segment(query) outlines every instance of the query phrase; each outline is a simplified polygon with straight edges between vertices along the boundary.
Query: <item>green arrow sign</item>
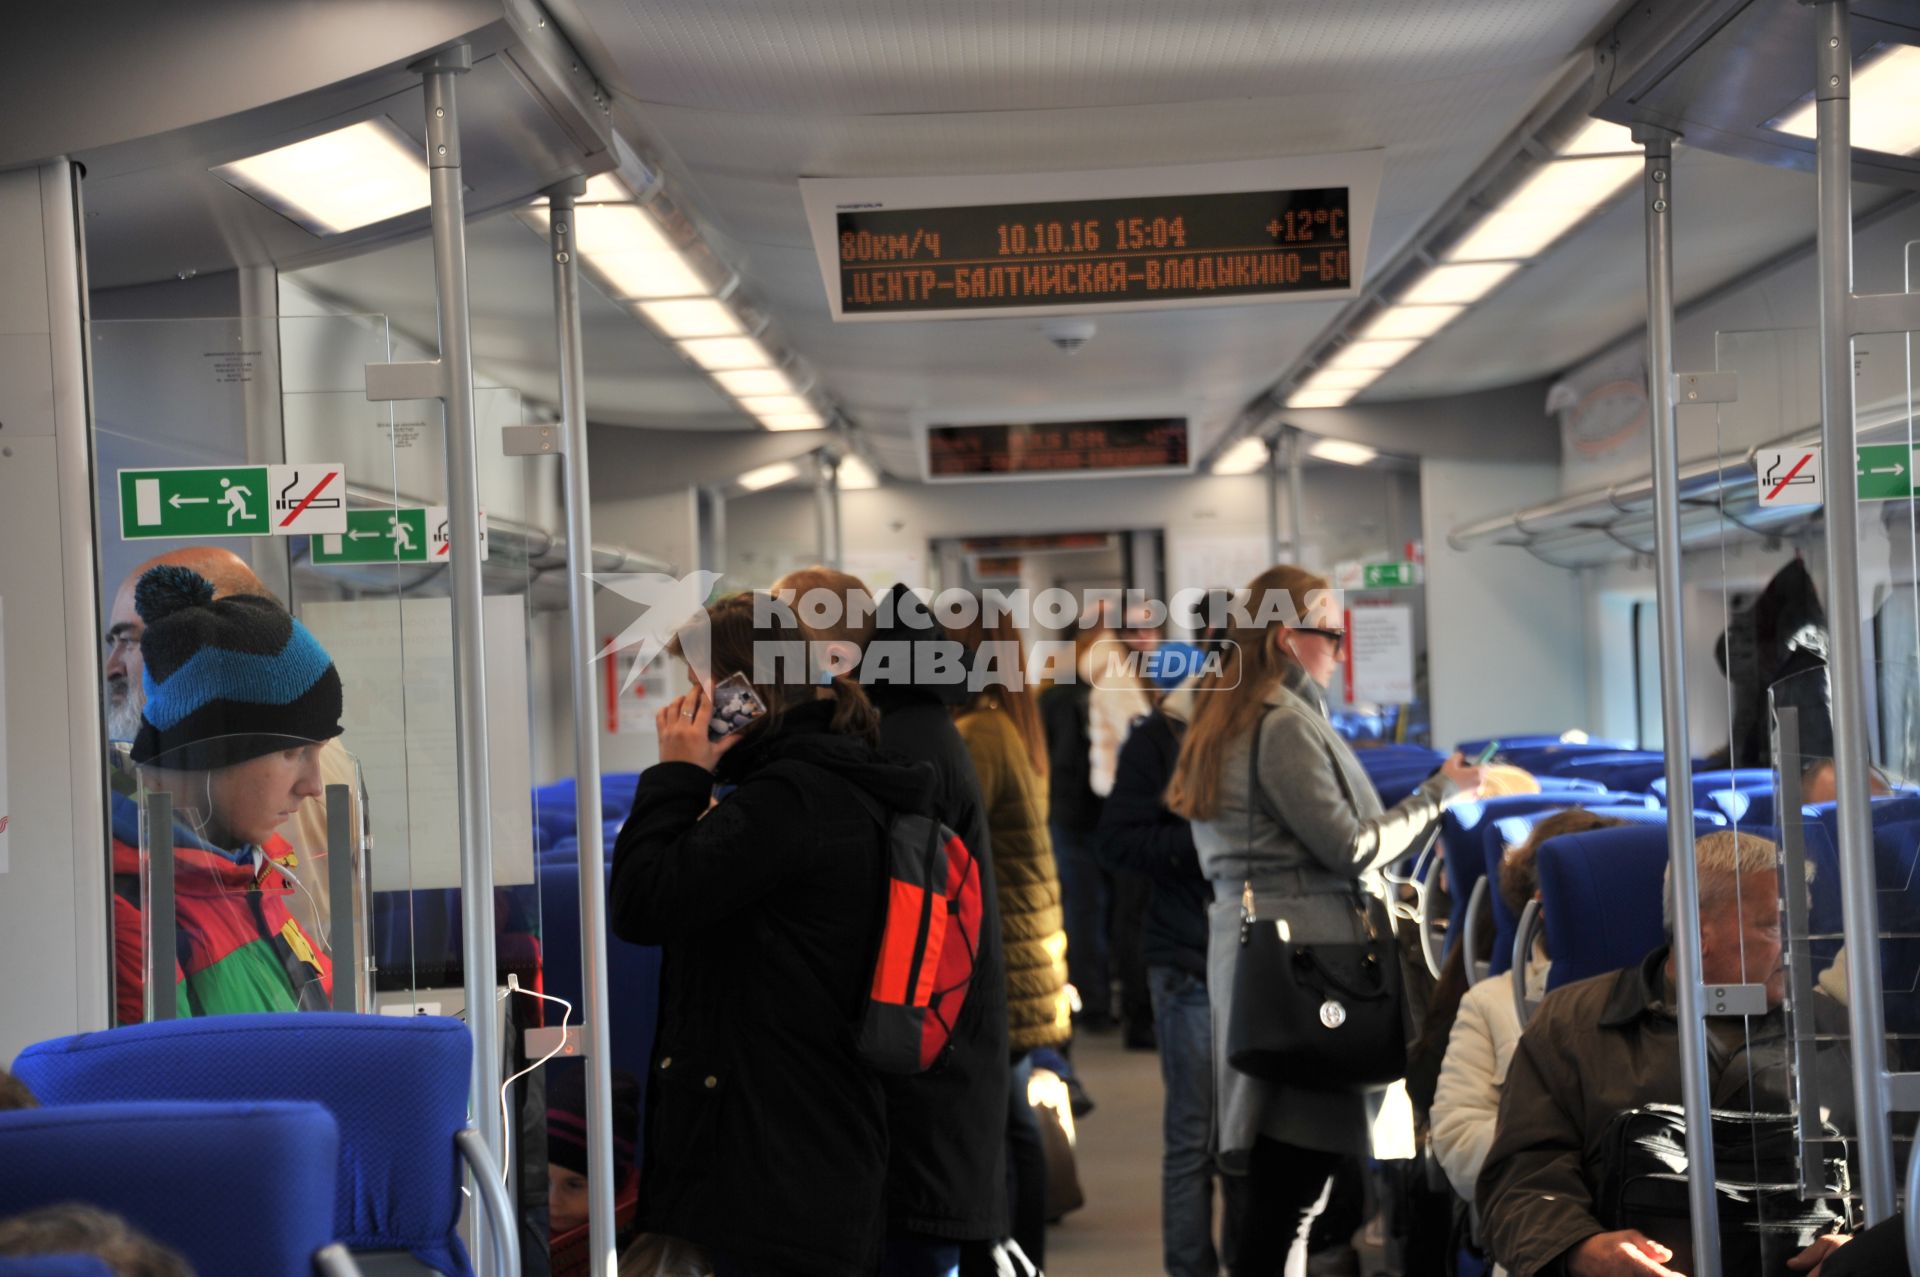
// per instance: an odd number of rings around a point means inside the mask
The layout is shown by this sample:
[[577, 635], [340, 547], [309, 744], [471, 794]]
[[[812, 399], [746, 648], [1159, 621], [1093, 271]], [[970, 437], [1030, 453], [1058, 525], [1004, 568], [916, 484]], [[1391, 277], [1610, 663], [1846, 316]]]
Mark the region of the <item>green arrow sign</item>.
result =
[[1909, 499], [1916, 495], [1914, 484], [1914, 449], [1904, 444], [1858, 446], [1857, 493], [1860, 500]]
[[1419, 583], [1419, 569], [1417, 564], [1410, 562], [1367, 563], [1363, 568], [1363, 588], [1390, 588], [1414, 586]]
[[122, 539], [185, 538], [271, 535], [269, 473], [264, 465], [196, 468], [127, 469], [119, 470], [121, 530]]
[[432, 558], [432, 547], [429, 541], [429, 512], [425, 507], [348, 511], [346, 532], [315, 536], [311, 546], [312, 562], [316, 564], [424, 563]]

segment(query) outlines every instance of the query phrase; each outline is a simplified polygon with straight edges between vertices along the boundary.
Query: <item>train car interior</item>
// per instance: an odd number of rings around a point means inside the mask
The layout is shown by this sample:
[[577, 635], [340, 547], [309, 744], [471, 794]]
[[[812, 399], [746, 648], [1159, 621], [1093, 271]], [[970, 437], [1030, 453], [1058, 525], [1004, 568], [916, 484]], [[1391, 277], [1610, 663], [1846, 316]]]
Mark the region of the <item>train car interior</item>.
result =
[[16, 11], [0, 49], [0, 1272], [728, 1277], [1369, 1277], [1900, 1274], [1920, 1263], [1920, 877], [1920, 5], [1913, 0], [957, 0], [173, 0], [88, 0]]

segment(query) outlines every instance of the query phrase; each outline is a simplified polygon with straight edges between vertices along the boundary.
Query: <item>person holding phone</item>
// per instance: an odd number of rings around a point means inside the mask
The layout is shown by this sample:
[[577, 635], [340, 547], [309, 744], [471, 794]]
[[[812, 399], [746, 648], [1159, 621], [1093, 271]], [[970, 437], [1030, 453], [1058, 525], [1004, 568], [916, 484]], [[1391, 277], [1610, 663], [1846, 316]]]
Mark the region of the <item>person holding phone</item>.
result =
[[[795, 622], [743, 593], [706, 608], [710, 668], [688, 670], [695, 686], [659, 712], [660, 762], [641, 774], [631, 814], [616, 841], [609, 904], [610, 929], [626, 941], [663, 947], [659, 1023], [648, 1094], [639, 1218], [643, 1231], [683, 1239], [709, 1250], [716, 1277], [866, 1277], [879, 1265], [886, 1228], [884, 1188], [890, 1135], [880, 1075], [857, 1055], [853, 1030], [864, 1008], [884, 914], [888, 832], [872, 810], [931, 813], [932, 775], [927, 767], [887, 762], [876, 750], [878, 717], [856, 681], [839, 676], [824, 684], [786, 654], [807, 649]], [[735, 728], [714, 734], [716, 700], [726, 698]], [[687, 659], [679, 637], [668, 652]], [[716, 786], [732, 787], [712, 805]]]
[[[1457, 755], [1394, 808], [1383, 811], [1373, 786], [1346, 742], [1331, 728], [1324, 697], [1346, 637], [1338, 598], [1325, 578], [1291, 565], [1269, 568], [1251, 583], [1222, 668], [1195, 687], [1193, 712], [1167, 790], [1168, 809], [1190, 820], [1202, 871], [1213, 884], [1214, 901], [1209, 911], [1208, 986], [1212, 1007], [1218, 1160], [1225, 1173], [1247, 1176], [1247, 1201], [1231, 1256], [1232, 1277], [1304, 1274], [1307, 1235], [1343, 1156], [1411, 1157], [1411, 1116], [1401, 1083], [1385, 1093], [1318, 1090], [1264, 1081], [1233, 1070], [1224, 1047], [1245, 891], [1251, 892], [1259, 916], [1286, 919], [1292, 938], [1305, 943], [1356, 942], [1355, 882], [1372, 898], [1385, 897], [1381, 869], [1417, 847], [1446, 805], [1477, 794], [1481, 773]], [[1391, 1095], [1405, 1118], [1398, 1123], [1379, 1121]]]

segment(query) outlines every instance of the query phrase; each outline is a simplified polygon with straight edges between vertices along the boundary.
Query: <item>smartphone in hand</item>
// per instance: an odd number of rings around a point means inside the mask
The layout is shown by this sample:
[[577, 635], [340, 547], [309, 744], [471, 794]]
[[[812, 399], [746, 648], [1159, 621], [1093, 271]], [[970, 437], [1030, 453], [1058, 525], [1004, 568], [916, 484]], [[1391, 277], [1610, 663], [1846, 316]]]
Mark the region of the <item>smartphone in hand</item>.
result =
[[709, 739], [717, 741], [747, 726], [767, 712], [767, 707], [743, 673], [737, 671], [716, 684], [712, 690], [713, 707], [708, 729]]

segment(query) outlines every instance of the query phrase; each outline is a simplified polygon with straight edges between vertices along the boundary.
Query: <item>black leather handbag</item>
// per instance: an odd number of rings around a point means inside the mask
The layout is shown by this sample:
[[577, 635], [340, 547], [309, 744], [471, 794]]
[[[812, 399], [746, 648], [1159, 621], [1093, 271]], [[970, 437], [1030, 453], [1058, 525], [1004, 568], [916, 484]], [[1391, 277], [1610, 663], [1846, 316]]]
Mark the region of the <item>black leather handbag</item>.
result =
[[[1283, 937], [1281, 920], [1258, 918], [1250, 877], [1243, 886], [1241, 927], [1230, 992], [1226, 1044], [1230, 1066], [1255, 1078], [1319, 1090], [1363, 1093], [1382, 1089], [1406, 1075], [1407, 1046], [1399, 956], [1384, 906], [1353, 882], [1354, 932], [1365, 939], [1346, 943], [1298, 943]], [[1251, 848], [1253, 803], [1260, 800], [1257, 765], [1261, 724], [1256, 724], [1249, 766], [1248, 844]]]

